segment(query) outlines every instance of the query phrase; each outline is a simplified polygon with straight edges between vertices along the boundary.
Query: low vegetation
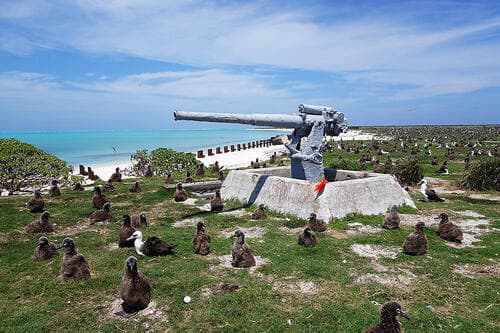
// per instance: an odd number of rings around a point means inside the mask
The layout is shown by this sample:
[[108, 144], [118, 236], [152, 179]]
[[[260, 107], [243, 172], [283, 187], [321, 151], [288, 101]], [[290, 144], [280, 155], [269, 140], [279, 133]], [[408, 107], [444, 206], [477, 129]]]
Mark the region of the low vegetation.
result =
[[474, 164], [470, 168], [464, 175], [461, 181], [461, 185], [466, 188], [474, 190], [493, 190], [500, 191], [500, 159], [496, 158], [482, 161]]
[[15, 139], [0, 139], [0, 188], [6, 189], [10, 193], [24, 189], [29, 190], [40, 187], [49, 183], [54, 179], [67, 179], [72, 169], [66, 163], [55, 156], [35, 147], [33, 145], [21, 142]]
[[[493, 332], [498, 330], [500, 277], [499, 261], [500, 245], [497, 231], [500, 226], [499, 202], [472, 198], [468, 192], [442, 194], [446, 201], [442, 203], [423, 202], [415, 186], [410, 193], [418, 209], [401, 206], [402, 228], [391, 231], [379, 229], [384, 215], [368, 216], [351, 215], [331, 222], [326, 232], [317, 234], [318, 247], [304, 248], [297, 245], [297, 231], [291, 228], [302, 228], [306, 221], [268, 211], [268, 220], [252, 221], [249, 215], [256, 207], [246, 207], [237, 202], [225, 202], [225, 214], [215, 214], [198, 209], [207, 202], [200, 199], [196, 206], [173, 203], [173, 193], [163, 190], [163, 177], [140, 178], [143, 191], [139, 193], [127, 192], [134, 179], [115, 184], [116, 192], [106, 193], [112, 204], [113, 219], [106, 225], [89, 225], [87, 219], [92, 210], [92, 191], [74, 192], [63, 188], [61, 197], [45, 197], [47, 210], [51, 212], [56, 231], [46, 236], [58, 245], [69, 235], [75, 240], [77, 250], [85, 256], [90, 266], [92, 278], [86, 281], [58, 282], [62, 254], [45, 262], [35, 262], [31, 257], [40, 235], [24, 233], [24, 226], [38, 217], [23, 207], [29, 196], [21, 195], [0, 198], [0, 321], [4, 332], [76, 331], [119, 332], [221, 332], [361, 332], [379, 322], [379, 304], [394, 300], [399, 302], [413, 320], [402, 320], [404, 332]], [[138, 267], [150, 280], [155, 311], [125, 320], [109, 312], [118, 297], [125, 258], [136, 254], [132, 248], [116, 248], [120, 219], [123, 214], [137, 214], [143, 211], [149, 216], [151, 226], [142, 230], [145, 236], [156, 236], [177, 245], [174, 255], [156, 258], [138, 257]], [[441, 212], [446, 212], [454, 223], [475, 225], [477, 241], [470, 246], [454, 247], [437, 236], [433, 225], [425, 230], [429, 243], [428, 255], [416, 257], [403, 255], [400, 251], [404, 238], [413, 230], [410, 224], [422, 219], [430, 223]], [[247, 241], [256, 254], [268, 262], [255, 269], [233, 269], [222, 265], [221, 257], [229, 255], [233, 241], [225, 236], [236, 228], [257, 228], [262, 232]], [[456, 148], [457, 159], [449, 161], [450, 175], [437, 175], [430, 159], [423, 151], [417, 152], [424, 176], [435, 178], [451, 187], [451, 180], [459, 180], [464, 173], [463, 157], [470, 148]], [[206, 257], [192, 254], [191, 243], [197, 219], [203, 219], [212, 238], [212, 253]], [[325, 154], [326, 165], [342, 156], [348, 163], [357, 163], [361, 154], [337, 150]], [[380, 250], [390, 256], [364, 257], [356, 253], [357, 248]], [[217, 293], [219, 283], [237, 284], [237, 291], [227, 294]], [[434, 148], [432, 152], [442, 160], [447, 148]], [[393, 160], [406, 157], [406, 152], [390, 153]], [[189, 305], [183, 302], [184, 295], [193, 298]], [[490, 158], [473, 156], [473, 163]], [[394, 144], [389, 140], [382, 148], [387, 150]], [[370, 232], [358, 231], [360, 224]], [[176, 180], [182, 181], [185, 175], [179, 175]], [[416, 139], [422, 146], [424, 139]]]

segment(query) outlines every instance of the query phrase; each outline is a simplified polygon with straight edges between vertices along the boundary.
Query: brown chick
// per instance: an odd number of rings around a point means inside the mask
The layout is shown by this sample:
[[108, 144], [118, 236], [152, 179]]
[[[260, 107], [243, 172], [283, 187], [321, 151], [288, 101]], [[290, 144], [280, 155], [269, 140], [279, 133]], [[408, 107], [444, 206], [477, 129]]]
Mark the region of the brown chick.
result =
[[418, 222], [415, 226], [415, 231], [408, 235], [403, 245], [403, 253], [411, 255], [424, 255], [427, 251], [428, 244], [426, 236], [423, 231], [425, 224], [422, 222]]

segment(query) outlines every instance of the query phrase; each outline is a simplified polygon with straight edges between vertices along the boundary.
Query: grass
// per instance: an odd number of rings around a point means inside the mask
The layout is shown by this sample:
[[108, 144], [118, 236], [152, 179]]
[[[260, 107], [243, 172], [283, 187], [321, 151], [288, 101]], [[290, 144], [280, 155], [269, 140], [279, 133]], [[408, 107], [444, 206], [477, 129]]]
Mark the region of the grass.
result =
[[[253, 221], [247, 218], [201, 212], [197, 208], [173, 203], [172, 195], [161, 188], [163, 181], [160, 177], [141, 179], [142, 193], [128, 193], [131, 180], [115, 183], [116, 193], [106, 193], [113, 205], [113, 218], [110, 224], [90, 226], [71, 235], [79, 252], [86, 257], [92, 272], [91, 280], [61, 283], [57, 280], [62, 254], [48, 261], [36, 262], [31, 257], [40, 234], [24, 234], [23, 227], [39, 216], [24, 209], [27, 196], [0, 197], [0, 319], [2, 332], [89, 331], [110, 332], [180, 331], [184, 332], [215, 331], [298, 332], [360, 332], [379, 322], [379, 308], [371, 303], [397, 300], [412, 317], [411, 321], [402, 320], [405, 332], [489, 332], [498, 331], [500, 314], [499, 276], [480, 276], [474, 279], [452, 272], [456, 264], [477, 264], [487, 266], [497, 264], [500, 251], [498, 232], [489, 233], [481, 238], [480, 247], [458, 249], [447, 246], [430, 228], [425, 231], [429, 241], [428, 256], [414, 257], [400, 254], [394, 259], [379, 259], [380, 264], [393, 268], [407, 268], [417, 277], [409, 288], [391, 288], [378, 283], [358, 284], [355, 278], [366, 273], [376, 274], [370, 259], [357, 256], [351, 249], [352, 244], [373, 244], [389, 247], [400, 247], [410, 228], [372, 234], [338, 237], [325, 233], [317, 234], [318, 247], [308, 249], [297, 246], [297, 236], [283, 233], [280, 227], [302, 227], [306, 221], [272, 212], [267, 221]], [[152, 299], [163, 313], [163, 318], [137, 317], [128, 321], [107, 317], [106, 312], [111, 302], [119, 296], [121, 276], [126, 258], [135, 254], [133, 249], [111, 249], [109, 245], [117, 242], [121, 214], [136, 214], [146, 211], [154, 224], [143, 231], [146, 237], [154, 235], [178, 245], [174, 255], [156, 258], [139, 257], [139, 268], [149, 279], [152, 285]], [[217, 256], [230, 254], [232, 240], [217, 236], [224, 230], [233, 230], [237, 227], [261, 226], [267, 230], [263, 238], [247, 240], [256, 255], [269, 259], [270, 263], [259, 268], [256, 273], [219, 267]], [[64, 189], [60, 198], [44, 196], [47, 210], [52, 213], [57, 232], [47, 237], [58, 245], [66, 235], [62, 230], [83, 224], [92, 210], [92, 192], [74, 192]], [[412, 194], [418, 209], [403, 207], [400, 211], [407, 214], [435, 214], [436, 209], [450, 212], [473, 210], [489, 219], [491, 228], [500, 228], [499, 207], [494, 201], [470, 199], [467, 195], [445, 195], [445, 203], [429, 203], [418, 201], [418, 194]], [[173, 228], [172, 223], [190, 217], [202, 217], [212, 238], [212, 255], [204, 257], [192, 253], [191, 242], [195, 228]], [[352, 221], [378, 227], [384, 216], [365, 216], [352, 215], [331, 222], [329, 228], [342, 235]], [[239, 284], [240, 289], [233, 294], [203, 297], [203, 289], [212, 287], [222, 282]], [[456, 180], [462, 171], [461, 158], [450, 163], [450, 175], [438, 176], [443, 179]], [[318, 290], [315, 294], [300, 293], [295, 286], [301, 281], [313, 282]], [[425, 176], [436, 177], [429, 157], [421, 155]], [[245, 207], [237, 202], [226, 202], [225, 210], [244, 209], [250, 212], [256, 207]], [[325, 165], [338, 157], [338, 152], [325, 154]], [[354, 161], [359, 157], [352, 153], [341, 152], [344, 159]], [[186, 294], [194, 299], [189, 305], [181, 301]], [[393, 161], [405, 155], [391, 154]], [[429, 311], [428, 304], [435, 308], [436, 312]], [[452, 219], [464, 218], [452, 214]]]

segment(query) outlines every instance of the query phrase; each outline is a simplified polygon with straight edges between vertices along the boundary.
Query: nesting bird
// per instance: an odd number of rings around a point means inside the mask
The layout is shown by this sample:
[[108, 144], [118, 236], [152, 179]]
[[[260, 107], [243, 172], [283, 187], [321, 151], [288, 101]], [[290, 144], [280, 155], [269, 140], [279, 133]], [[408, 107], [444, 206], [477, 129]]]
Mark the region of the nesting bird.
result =
[[420, 185], [421, 185], [420, 193], [425, 197], [426, 201], [439, 202], [445, 201], [443, 199], [439, 198], [436, 192], [432, 189], [427, 187], [427, 181], [424, 179], [423, 178], [419, 184]]
[[223, 210], [223, 202], [221, 198], [220, 192], [221, 191], [217, 189], [215, 193], [215, 197], [211, 200], [210, 205], [212, 213], [213, 212], [222, 212]]
[[299, 234], [298, 243], [298, 244], [307, 247], [315, 247], [317, 244], [316, 236], [309, 226], [308, 226]]
[[109, 179], [107, 183], [103, 186], [103, 191], [106, 192], [115, 192], [116, 189], [115, 188], [113, 184], [111, 179]]
[[397, 209], [397, 205], [396, 207], [395, 205], [391, 207], [391, 209], [390, 213], [386, 216], [385, 217], [382, 224], [382, 228], [391, 230], [392, 229], [398, 229], [400, 226], [400, 218]]
[[44, 200], [42, 199], [41, 192], [39, 191], [35, 191], [34, 193], [34, 197], [31, 199], [26, 203], [27, 207], [32, 213], [43, 212], [44, 206]]
[[105, 195], [102, 194], [102, 191], [100, 186], [95, 186], [94, 189], [95, 193], [92, 199], [93, 207], [96, 209], [102, 209], [105, 203], [109, 202], [108, 201]]
[[52, 223], [49, 220], [50, 216], [50, 212], [44, 211], [41, 215], [39, 220], [34, 221], [30, 223], [25, 227], [25, 231], [28, 233], [52, 232], [54, 231]]
[[135, 182], [134, 183], [129, 190], [129, 192], [133, 193], [137, 193], [141, 192], [141, 188], [139, 182], [137, 181]]
[[218, 161], [215, 161], [215, 162], [211, 169], [211, 173], [218, 173], [221, 168], [220, 169]]
[[109, 180], [112, 182], [121, 182], [122, 180], [122, 175], [121, 175], [119, 167], [118, 166], [115, 170], [115, 173], [112, 174]]
[[174, 183], [174, 180], [170, 172], [168, 172], [166, 176], [165, 181], [167, 183]]
[[189, 171], [188, 172], [187, 170], [186, 175], [185, 183], [193, 183], [195, 182]]
[[192, 241], [193, 251], [198, 254], [204, 255], [208, 255], [210, 252], [210, 247], [211, 239], [209, 235], [205, 233], [205, 226], [203, 222], [199, 221], [197, 224], [197, 228], [196, 233]]
[[463, 239], [463, 233], [461, 229], [450, 221], [448, 216], [446, 213], [442, 213], [435, 219], [440, 219], [440, 220], [436, 234], [440, 237], [445, 240], [454, 242], [461, 243]]
[[134, 240], [134, 246], [137, 254], [144, 256], [161, 256], [171, 254], [173, 254], [172, 250], [176, 247], [176, 245], [167, 243], [160, 239], [156, 237], [149, 237], [145, 242], [141, 241], [143, 236], [141, 231], [136, 231], [126, 240]]
[[56, 246], [52, 243], [50, 243], [47, 237], [43, 236], [39, 238], [38, 244], [34, 251], [34, 259], [37, 260], [47, 260], [53, 257], [58, 255], [58, 252]]
[[150, 294], [151, 287], [149, 282], [145, 275], [138, 270], [136, 257], [131, 256], [126, 259], [124, 272], [122, 279], [120, 294], [123, 301], [122, 306], [123, 310], [127, 313], [134, 313], [144, 309], [149, 305], [151, 297]]
[[58, 185], [58, 181], [57, 180], [53, 180], [52, 183], [52, 185], [49, 190], [49, 195], [52, 196], [60, 196], [61, 194], [60, 189]]
[[187, 200], [188, 198], [187, 192], [184, 190], [181, 183], [178, 183], [176, 187], [176, 190], [174, 194], [174, 201], [177, 202], [182, 202]]
[[436, 171], [437, 174], [449, 174], [447, 163], [447, 161], [445, 160], [439, 170]]
[[83, 255], [79, 254], [75, 249], [74, 241], [70, 238], [65, 238], [62, 243], [61, 247], [64, 247], [66, 251], [63, 257], [59, 278], [64, 281], [72, 279], [87, 279], [91, 277], [89, 266]]
[[146, 213], [142, 212], [141, 214], [137, 215], [133, 215], [131, 221], [132, 221], [132, 225], [134, 228], [139, 227], [139, 228], [144, 227], [148, 227], [149, 225], [148, 220], [146, 216]]
[[78, 183], [75, 183], [72, 189], [74, 190], [72, 191], [84, 191], [84, 188], [81, 183], [77, 182]]
[[205, 170], [203, 162], [202, 164], [201, 162], [198, 166], [198, 167], [195, 174], [198, 177], [204, 177], [205, 175]]
[[267, 219], [267, 216], [264, 210], [265, 206], [264, 204], [259, 204], [258, 208], [252, 213], [251, 219], [258, 220], [262, 220]]
[[102, 222], [111, 219], [111, 204], [108, 202], [104, 204], [103, 208], [94, 212], [89, 216], [90, 222], [92, 224], [98, 222]]
[[236, 238], [232, 250], [232, 259], [231, 263], [232, 267], [245, 268], [257, 265], [252, 250], [246, 243], [244, 233], [240, 230], [236, 230], [235, 234], [230, 237]]
[[131, 219], [129, 215], [123, 215], [122, 220], [123, 223], [119, 233], [119, 240], [118, 245], [120, 248], [125, 247], [134, 247], [134, 239], [128, 239], [134, 234], [135, 230], [134, 228], [131, 224]]
[[381, 322], [375, 326], [364, 332], [367, 333], [398, 333], [402, 332], [401, 324], [399, 322], [396, 318], [396, 316], [401, 316], [409, 320], [410, 320], [410, 316], [403, 312], [400, 304], [396, 302], [388, 302], [382, 306], [381, 313]]
[[411, 255], [422, 255], [427, 252], [428, 244], [426, 236], [423, 231], [425, 224], [422, 222], [418, 222], [415, 226], [415, 231], [408, 235], [403, 245], [403, 253]]
[[308, 219], [308, 225], [312, 231], [313, 230], [315, 232], [323, 232], [327, 230], [327, 228], [326, 224], [322, 219], [318, 219], [316, 214], [315, 213], [311, 213], [309, 218]]

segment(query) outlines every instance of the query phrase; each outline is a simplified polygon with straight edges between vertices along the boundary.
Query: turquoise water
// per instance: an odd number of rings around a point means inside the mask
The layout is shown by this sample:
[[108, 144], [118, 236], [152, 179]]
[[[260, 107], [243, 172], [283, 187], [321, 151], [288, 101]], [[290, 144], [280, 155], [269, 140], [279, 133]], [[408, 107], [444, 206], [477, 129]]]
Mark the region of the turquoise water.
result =
[[65, 160], [70, 165], [76, 166], [83, 164], [101, 165], [126, 162], [130, 160], [130, 155], [141, 148], [150, 150], [162, 147], [169, 148], [179, 151], [194, 152], [200, 149], [213, 148], [226, 145], [265, 139], [277, 134], [283, 134], [283, 131], [265, 130], [228, 129], [226, 130], [179, 130], [95, 131], [49, 132], [0, 132], [0, 137], [15, 138], [21, 141], [30, 143]]

